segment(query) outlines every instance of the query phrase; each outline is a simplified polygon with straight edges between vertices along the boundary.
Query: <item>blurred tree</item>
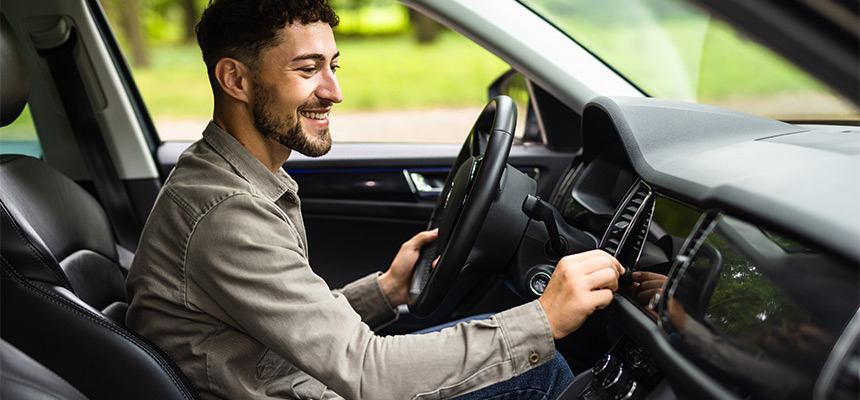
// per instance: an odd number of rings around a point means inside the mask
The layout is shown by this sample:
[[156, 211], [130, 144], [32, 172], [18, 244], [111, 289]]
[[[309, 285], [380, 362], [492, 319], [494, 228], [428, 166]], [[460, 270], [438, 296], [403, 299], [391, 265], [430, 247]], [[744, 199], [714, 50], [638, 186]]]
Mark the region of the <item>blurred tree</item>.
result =
[[201, 11], [198, 11], [197, 2], [196, 0], [182, 0], [180, 1], [183, 12], [184, 32], [184, 42], [188, 43], [192, 43], [196, 41], [195, 27]]
[[442, 30], [442, 25], [425, 15], [410, 8], [409, 11], [409, 17], [417, 43], [425, 44], [434, 42]]
[[118, 5], [120, 16], [119, 21], [120, 27], [126, 38], [131, 48], [131, 52], [132, 64], [136, 67], [144, 67], [149, 65], [149, 60], [146, 43], [146, 39], [140, 17], [141, 13], [140, 5], [138, 0], [107, 0], [103, 2], [108, 9]]

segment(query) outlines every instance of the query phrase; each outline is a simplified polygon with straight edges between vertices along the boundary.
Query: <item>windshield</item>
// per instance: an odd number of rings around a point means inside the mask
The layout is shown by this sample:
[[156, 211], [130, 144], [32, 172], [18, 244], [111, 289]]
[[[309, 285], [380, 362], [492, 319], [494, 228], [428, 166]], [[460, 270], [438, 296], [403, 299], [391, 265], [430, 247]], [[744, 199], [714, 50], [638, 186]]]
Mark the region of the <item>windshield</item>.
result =
[[760, 44], [754, 42], [725, 23], [710, 16], [707, 12], [681, 0], [519, 0], [525, 5], [560, 29], [620, 73], [649, 96], [708, 104], [787, 121], [857, 121], [860, 117], [857, 107], [832, 92], [821, 83]]

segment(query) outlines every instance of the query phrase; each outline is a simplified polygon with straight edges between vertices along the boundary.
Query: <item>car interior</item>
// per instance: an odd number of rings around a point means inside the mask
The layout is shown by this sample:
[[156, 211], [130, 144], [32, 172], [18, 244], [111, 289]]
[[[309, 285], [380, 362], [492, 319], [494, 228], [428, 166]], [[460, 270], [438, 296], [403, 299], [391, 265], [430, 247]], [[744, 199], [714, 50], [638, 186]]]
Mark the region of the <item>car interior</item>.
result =
[[[440, 240], [423, 251], [410, 286], [410, 301], [397, 322], [376, 333], [383, 335], [402, 334], [471, 315], [497, 312], [540, 297], [561, 256], [600, 248], [615, 256], [627, 268], [611, 306], [592, 315], [581, 329], [555, 344], [576, 375], [560, 399], [856, 399], [860, 394], [860, 206], [860, 130], [857, 126], [793, 124], [706, 105], [645, 97], [641, 92], [580, 49], [582, 60], [572, 75], [592, 68], [608, 78], [587, 83], [556, 76], [540, 54], [517, 54], [524, 48], [550, 47], [565, 36], [554, 33], [533, 45], [467, 24], [480, 5], [458, 2], [449, 8], [430, 1], [406, 2], [488, 48], [513, 66], [509, 72], [489, 80], [487, 104], [472, 127], [463, 127], [465, 144], [336, 143], [330, 154], [317, 160], [295, 155], [283, 167], [299, 183], [313, 269], [334, 288], [386, 267], [402, 242], [421, 230], [440, 227]], [[144, 222], [159, 190], [188, 142], [161, 142], [98, 0], [3, 2], [0, 71], [2, 126], [12, 123], [28, 105], [38, 133], [42, 157], [0, 152], [0, 338], [0, 398], [195, 399], [200, 395], [171, 358], [152, 343], [124, 326], [126, 306], [125, 279]], [[523, 114], [509, 95], [521, 78], [529, 95]], [[518, 29], [529, 29], [543, 20], [534, 16], [520, 19]], [[643, 278], [660, 283], [657, 293], [639, 290]], [[524, 120], [524, 134], [514, 135], [518, 119]]]

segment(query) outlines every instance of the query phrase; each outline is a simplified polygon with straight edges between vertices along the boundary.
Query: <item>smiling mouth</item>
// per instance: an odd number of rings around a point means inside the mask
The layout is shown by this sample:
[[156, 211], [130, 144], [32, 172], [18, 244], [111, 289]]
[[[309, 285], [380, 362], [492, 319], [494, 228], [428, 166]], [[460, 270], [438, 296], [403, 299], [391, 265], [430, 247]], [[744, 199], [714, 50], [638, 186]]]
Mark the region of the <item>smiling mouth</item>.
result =
[[328, 112], [318, 113], [314, 112], [300, 111], [300, 115], [307, 118], [317, 120], [324, 120], [328, 117], [329, 113]]

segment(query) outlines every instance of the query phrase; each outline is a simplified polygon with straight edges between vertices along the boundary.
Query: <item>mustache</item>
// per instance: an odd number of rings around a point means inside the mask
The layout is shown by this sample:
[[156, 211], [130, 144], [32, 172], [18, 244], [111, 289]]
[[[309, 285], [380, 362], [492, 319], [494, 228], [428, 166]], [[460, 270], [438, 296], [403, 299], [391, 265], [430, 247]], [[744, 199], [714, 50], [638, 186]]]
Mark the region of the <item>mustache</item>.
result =
[[298, 107], [297, 111], [302, 111], [310, 109], [317, 109], [328, 108], [333, 106], [334, 102], [330, 101], [323, 100], [317, 101], [305, 103]]

